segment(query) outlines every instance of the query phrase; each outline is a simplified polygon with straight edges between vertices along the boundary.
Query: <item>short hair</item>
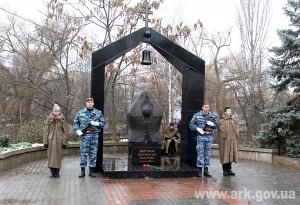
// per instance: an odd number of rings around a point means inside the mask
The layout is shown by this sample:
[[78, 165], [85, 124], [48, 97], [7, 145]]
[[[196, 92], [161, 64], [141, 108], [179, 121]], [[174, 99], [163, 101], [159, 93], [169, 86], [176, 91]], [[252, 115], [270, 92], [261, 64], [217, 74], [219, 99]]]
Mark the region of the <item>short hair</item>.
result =
[[228, 111], [227, 110], [227, 109], [231, 109], [232, 108], [228, 106], [224, 108], [224, 112]]
[[203, 108], [204, 105], [208, 105], [210, 104], [206, 101], [204, 101], [202, 105]]

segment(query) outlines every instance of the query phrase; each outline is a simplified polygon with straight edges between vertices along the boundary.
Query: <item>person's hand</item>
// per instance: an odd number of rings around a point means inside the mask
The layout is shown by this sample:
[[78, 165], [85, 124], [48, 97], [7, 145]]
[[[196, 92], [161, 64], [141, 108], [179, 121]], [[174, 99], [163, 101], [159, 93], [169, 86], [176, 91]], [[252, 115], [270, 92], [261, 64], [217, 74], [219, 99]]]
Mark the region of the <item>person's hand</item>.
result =
[[207, 121], [207, 125], [212, 126], [216, 125], [212, 122], [210, 121], [209, 121]]
[[65, 149], [67, 145], [62, 145], [62, 148]]
[[99, 126], [101, 124], [99, 122], [95, 121], [90, 121], [90, 124], [93, 126]]
[[204, 131], [200, 128], [199, 127], [196, 129], [200, 134], [204, 134]]
[[47, 150], [48, 147], [48, 144], [44, 144], [44, 146]]
[[83, 135], [83, 132], [80, 130], [76, 130], [76, 134], [79, 136]]

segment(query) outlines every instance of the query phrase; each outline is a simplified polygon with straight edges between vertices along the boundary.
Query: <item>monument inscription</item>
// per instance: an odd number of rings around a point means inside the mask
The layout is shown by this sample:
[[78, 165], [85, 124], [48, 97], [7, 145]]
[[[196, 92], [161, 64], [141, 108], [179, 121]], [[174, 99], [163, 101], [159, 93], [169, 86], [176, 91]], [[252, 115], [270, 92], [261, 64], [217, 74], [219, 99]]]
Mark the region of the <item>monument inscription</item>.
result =
[[132, 149], [132, 164], [135, 165], [147, 164], [152, 165], [160, 165], [161, 163], [161, 147], [159, 144], [151, 143], [146, 144], [142, 143], [133, 143], [132, 146], [131, 151]]

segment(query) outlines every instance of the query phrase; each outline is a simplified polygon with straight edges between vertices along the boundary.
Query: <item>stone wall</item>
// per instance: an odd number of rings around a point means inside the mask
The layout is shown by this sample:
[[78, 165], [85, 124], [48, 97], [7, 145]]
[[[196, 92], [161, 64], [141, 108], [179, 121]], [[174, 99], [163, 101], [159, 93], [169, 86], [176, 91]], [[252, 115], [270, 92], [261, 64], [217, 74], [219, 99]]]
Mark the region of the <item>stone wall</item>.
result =
[[[282, 156], [277, 156], [277, 150], [275, 149], [251, 148], [245, 147], [239, 147], [239, 159], [243, 159], [264, 162], [264, 163], [275, 164], [281, 165], [298, 169], [300, 169], [300, 159], [291, 158]], [[0, 154], [0, 171], [8, 169], [16, 166], [22, 163], [30, 161], [38, 160], [47, 157], [47, 153], [45, 147], [29, 147], [31, 148], [22, 149]], [[103, 146], [103, 153], [108, 154], [128, 153], [128, 142], [106, 142]], [[63, 155], [79, 155], [79, 144], [69, 144], [66, 149], [63, 150]], [[219, 149], [218, 145], [213, 145], [212, 156], [215, 157], [219, 157]]]
[[[25, 162], [27, 162], [41, 159], [47, 157], [47, 150], [42, 146], [40, 147], [32, 147], [21, 149], [15, 150], [8, 152], [0, 154], [0, 171], [8, 169]], [[79, 154], [79, 145], [75, 145], [71, 144], [72, 145], [68, 145], [67, 149], [63, 149], [63, 155], [70, 155]]]
[[[38, 147], [32, 147], [21, 149], [15, 150], [0, 154], [0, 171], [8, 169], [20, 164], [26, 162], [37, 160], [44, 158], [47, 158], [47, 150], [42, 146]], [[103, 149], [103, 153], [111, 154], [116, 153], [128, 153], [128, 144], [127, 142], [123, 142], [115, 143], [117, 142], [113, 142], [109, 143], [104, 143]], [[78, 157], [80, 153], [79, 144], [69, 144], [66, 149], [63, 149], [63, 155], [78, 155]]]
[[44, 158], [48, 155], [47, 154], [44, 148], [40, 147], [31, 147], [29, 148], [11, 151], [6, 153], [0, 154], [0, 171], [8, 169], [22, 163], [39, 159]]
[[110, 154], [124, 153], [128, 153], [128, 142], [105, 142], [103, 145], [103, 153]]
[[300, 169], [300, 158], [294, 158], [282, 156], [274, 156], [273, 159], [273, 164], [275, 164], [287, 167], [292, 167], [298, 169]]
[[[273, 158], [277, 153], [277, 149], [271, 149], [259, 148], [243, 147], [239, 147], [239, 159], [241, 159], [257, 161], [263, 162], [271, 164], [273, 163]], [[212, 156], [215, 157], [219, 157], [219, 146], [216, 144], [213, 145]]]

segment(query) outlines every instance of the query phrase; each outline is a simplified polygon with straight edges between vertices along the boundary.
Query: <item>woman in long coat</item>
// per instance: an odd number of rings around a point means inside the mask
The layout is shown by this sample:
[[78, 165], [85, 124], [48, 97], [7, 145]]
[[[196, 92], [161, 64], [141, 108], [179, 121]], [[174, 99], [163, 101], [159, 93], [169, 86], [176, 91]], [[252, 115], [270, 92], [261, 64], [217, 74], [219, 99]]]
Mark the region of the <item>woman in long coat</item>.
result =
[[222, 165], [223, 171], [223, 175], [226, 176], [233, 175], [234, 177], [235, 173], [232, 170], [232, 165], [231, 167], [232, 162], [238, 162], [238, 157], [239, 135], [239, 125], [237, 121], [232, 118], [231, 108], [227, 106], [224, 110], [224, 114], [223, 116], [219, 121], [218, 135], [219, 143], [219, 147], [220, 161]]
[[45, 147], [46, 149], [47, 147], [48, 164], [51, 174], [50, 178], [57, 178], [61, 175], [59, 173], [60, 171], [62, 159], [62, 148], [65, 148], [67, 144], [67, 127], [65, 119], [63, 115], [60, 111], [60, 107], [56, 104], [55, 104], [52, 111], [48, 117], [46, 121], [45, 126], [43, 138], [43, 143]]

